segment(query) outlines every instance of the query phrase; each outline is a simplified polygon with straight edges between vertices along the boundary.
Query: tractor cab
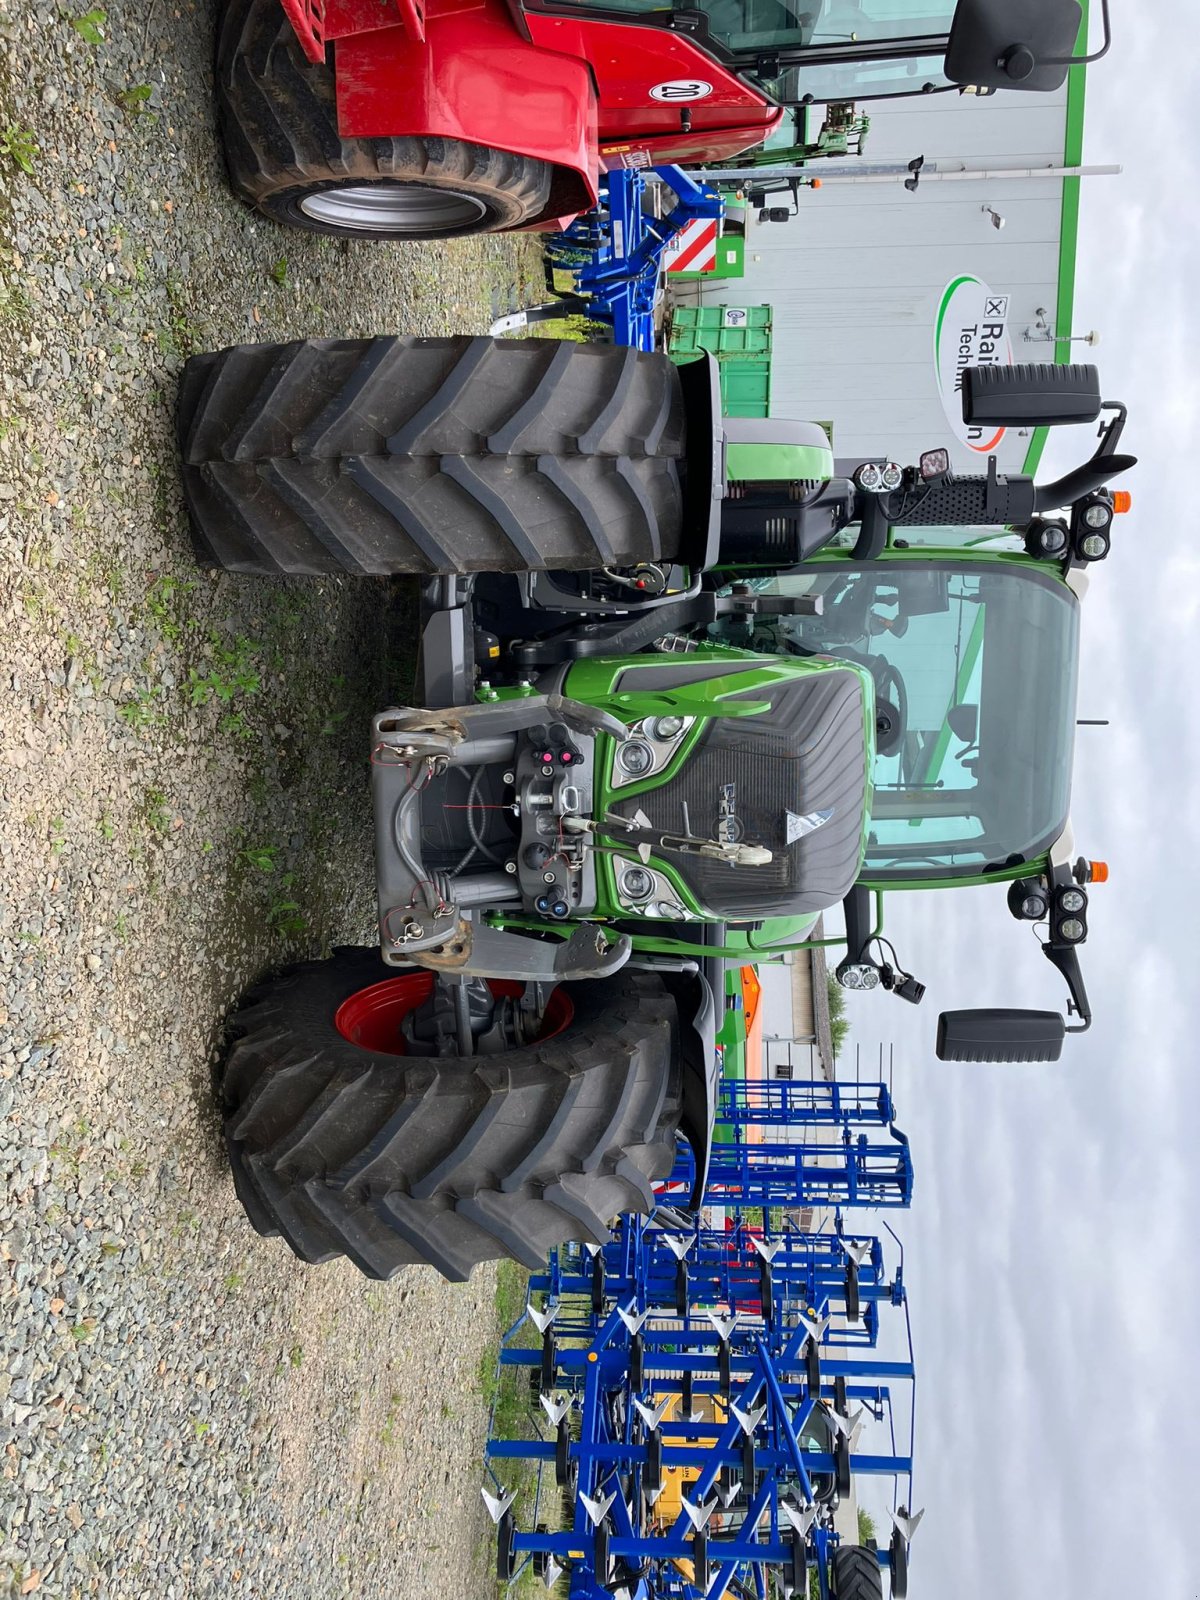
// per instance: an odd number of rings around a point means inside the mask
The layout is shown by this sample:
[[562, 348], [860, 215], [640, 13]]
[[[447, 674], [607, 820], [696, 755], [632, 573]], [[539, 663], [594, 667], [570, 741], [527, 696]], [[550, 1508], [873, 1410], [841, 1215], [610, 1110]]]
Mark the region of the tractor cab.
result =
[[1058, 574], [1027, 560], [893, 550], [872, 564], [832, 558], [816, 572], [768, 580], [770, 592], [820, 597], [821, 615], [782, 616], [755, 624], [753, 647], [793, 655], [827, 654], [864, 666], [874, 680], [877, 711], [872, 809], [862, 878], [883, 888], [993, 875], [1043, 855], [1061, 834], [1067, 817], [1078, 669], [1079, 600]]
[[[1077, 0], [930, 0], [698, 0], [677, 7], [644, 0], [532, 0], [529, 12], [570, 13], [613, 22], [635, 20], [685, 37], [730, 72], [785, 107], [891, 98], [966, 89], [987, 94], [998, 88], [1053, 89], [1063, 81], [1083, 18]], [[688, 107], [684, 123], [701, 125], [700, 101], [721, 97], [722, 85], [683, 79], [658, 86], [652, 93], [663, 106]], [[605, 62], [598, 57], [603, 136]]]

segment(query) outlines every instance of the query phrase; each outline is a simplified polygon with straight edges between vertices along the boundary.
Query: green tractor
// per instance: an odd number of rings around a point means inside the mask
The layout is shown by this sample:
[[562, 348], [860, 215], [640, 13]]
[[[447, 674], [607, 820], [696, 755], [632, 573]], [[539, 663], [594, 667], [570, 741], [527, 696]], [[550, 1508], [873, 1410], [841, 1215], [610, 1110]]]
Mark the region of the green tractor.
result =
[[313, 1262], [344, 1254], [373, 1277], [422, 1261], [459, 1280], [479, 1261], [507, 1254], [533, 1266], [563, 1238], [602, 1239], [617, 1212], [649, 1209], [685, 1138], [702, 1192], [718, 1089], [715, 1040], [727, 964], [765, 961], [806, 945], [822, 912], [844, 906], [848, 939], [839, 979], [919, 1001], [923, 985], [881, 957], [879, 901], [888, 891], [995, 883], [1016, 918], [1047, 925], [1043, 949], [1067, 980], [1069, 1014], [1022, 1010], [943, 1012], [938, 1055], [970, 1061], [1050, 1061], [1091, 1016], [1079, 966], [1093, 867], [1075, 856], [1068, 819], [1081, 597], [1088, 569], [1109, 552], [1124, 407], [1104, 407], [1092, 367], [982, 367], [963, 374], [968, 421], [1028, 425], [1106, 420], [1089, 463], [1047, 487], [1020, 476], [956, 477], [937, 448], [910, 467], [872, 460], [837, 478], [825, 434], [809, 424], [721, 418], [715, 361], [672, 362], [629, 349], [538, 340], [380, 338], [245, 346], [189, 360], [181, 383], [179, 431], [185, 489], [201, 563], [242, 572], [412, 574], [422, 580], [422, 706], [381, 709], [370, 730], [380, 941], [273, 975], [247, 996], [233, 1020], [221, 1084], [235, 1184], [253, 1224]]

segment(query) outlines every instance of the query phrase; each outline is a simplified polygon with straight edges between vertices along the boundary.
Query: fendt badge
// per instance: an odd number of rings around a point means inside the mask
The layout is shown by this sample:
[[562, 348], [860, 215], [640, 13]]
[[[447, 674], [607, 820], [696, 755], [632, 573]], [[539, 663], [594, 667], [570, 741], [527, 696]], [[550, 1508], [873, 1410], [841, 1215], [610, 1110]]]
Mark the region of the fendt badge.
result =
[[716, 836], [719, 842], [733, 844], [741, 839], [744, 830], [736, 809], [736, 783], [728, 783], [720, 786]]

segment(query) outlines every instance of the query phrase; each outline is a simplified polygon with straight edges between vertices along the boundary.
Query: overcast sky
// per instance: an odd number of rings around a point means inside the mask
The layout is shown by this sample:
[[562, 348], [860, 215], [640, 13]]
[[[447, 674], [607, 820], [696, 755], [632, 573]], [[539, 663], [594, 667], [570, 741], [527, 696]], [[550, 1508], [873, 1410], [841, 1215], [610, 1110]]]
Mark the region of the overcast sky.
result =
[[[1198, 396], [1200, 79], [1189, 0], [1132, 7], [1113, 0], [1114, 52], [1089, 71], [1085, 161], [1123, 163], [1123, 177], [1084, 183], [1074, 329], [1102, 331], [1097, 360], [1106, 396], [1126, 400], [1131, 414], [1123, 445], [1142, 460], [1126, 481], [1135, 499], [1085, 603], [1080, 715], [1112, 718], [1111, 729], [1081, 729], [1072, 807], [1079, 848], [1111, 863], [1111, 882], [1094, 892], [1084, 965], [1097, 1022], [1052, 1068], [969, 1067], [936, 1062], [931, 1048], [937, 1009], [967, 1005], [1062, 1005], [1064, 990], [1030, 934], [1007, 916], [999, 889], [892, 898], [887, 928], [930, 995], [919, 1013], [885, 996], [853, 999], [855, 1034], [869, 1063], [879, 1040], [897, 1040], [895, 1087], [901, 1124], [913, 1139], [917, 1186], [913, 1210], [903, 1221], [918, 1351], [919, 1407], [916, 1502], [929, 1508], [912, 1552], [914, 1600], [1096, 1600], [1200, 1596], [1200, 1430], [1194, 1350], [1200, 1322], [1200, 1104], [1195, 912], [1200, 841], [1195, 724], [1200, 718], [1195, 659], [1200, 593], [1200, 519], [1189, 505]], [[1089, 433], [1064, 429], [1041, 474], [1052, 477], [1090, 451]]]

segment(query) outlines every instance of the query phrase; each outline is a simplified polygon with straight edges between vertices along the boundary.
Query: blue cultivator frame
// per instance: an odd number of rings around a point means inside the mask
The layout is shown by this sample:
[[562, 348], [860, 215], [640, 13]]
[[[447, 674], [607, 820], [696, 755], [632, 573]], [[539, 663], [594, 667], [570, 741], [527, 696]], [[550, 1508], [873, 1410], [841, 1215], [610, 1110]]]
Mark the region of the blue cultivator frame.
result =
[[696, 219], [720, 219], [724, 208], [719, 194], [697, 183], [679, 167], [667, 166], [648, 169], [676, 194], [676, 204], [664, 218], [656, 218], [645, 210], [647, 171], [618, 169], [603, 178], [600, 206], [576, 220], [566, 231], [546, 236], [544, 248], [549, 277], [555, 267], [572, 273], [574, 292], [554, 301], [498, 320], [491, 332], [512, 331], [533, 322], [578, 313], [609, 328], [614, 342], [647, 351], [655, 349], [655, 311], [665, 250], [681, 230]]
[[[731, 1171], [720, 1225], [661, 1206], [651, 1217], [624, 1216], [604, 1245], [564, 1245], [530, 1284], [530, 1306], [503, 1341], [499, 1369], [530, 1395], [528, 1436], [488, 1442], [489, 1506], [497, 1521], [499, 1576], [511, 1579], [530, 1563], [550, 1588], [564, 1577], [571, 1600], [698, 1600], [752, 1594], [764, 1600], [770, 1588], [807, 1599], [810, 1574], [827, 1600], [838, 1540], [833, 1509], [855, 1476], [888, 1475], [896, 1486], [897, 1528], [887, 1548], [873, 1553], [897, 1600], [906, 1589], [908, 1518], [898, 1492], [911, 1504], [911, 1445], [915, 1379], [901, 1256], [889, 1278], [884, 1240], [850, 1228], [839, 1211], [829, 1233], [804, 1233], [786, 1226], [781, 1211], [762, 1208], [752, 1170], [748, 1196], [733, 1196]], [[852, 1123], [892, 1126], [892, 1101], [882, 1086], [791, 1085], [731, 1087], [723, 1106], [723, 1134], [744, 1140], [757, 1113], [778, 1134], [785, 1101], [791, 1101], [793, 1138], [808, 1128], [834, 1154], [853, 1144]], [[502, 1482], [505, 1462], [536, 1466], [536, 1503], [518, 1519]], [[883, 1452], [863, 1449], [859, 1434], [868, 1426], [887, 1432]], [[904, 1189], [911, 1192], [911, 1166], [902, 1136], [889, 1147], [906, 1174]], [[882, 1315], [896, 1319], [881, 1350]], [[774, 1145], [745, 1146], [769, 1162]]]

